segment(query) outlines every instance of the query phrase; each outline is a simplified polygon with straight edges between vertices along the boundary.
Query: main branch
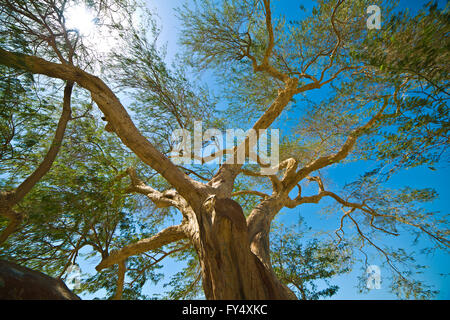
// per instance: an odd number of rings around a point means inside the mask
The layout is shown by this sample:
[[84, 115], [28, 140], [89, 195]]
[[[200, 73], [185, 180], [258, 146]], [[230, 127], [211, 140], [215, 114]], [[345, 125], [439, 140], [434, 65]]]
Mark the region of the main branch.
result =
[[135, 243], [130, 244], [124, 247], [119, 250], [111, 252], [111, 254], [105, 258], [96, 266], [96, 270], [100, 271], [113, 265], [119, 263], [129, 257], [129, 256], [136, 255], [152, 250], [160, 248], [163, 246], [186, 238], [186, 235], [183, 229], [183, 225], [171, 226], [161, 231], [152, 237], [140, 240]]
[[67, 125], [71, 118], [71, 96], [74, 83], [69, 81], [65, 86], [63, 100], [63, 110], [57, 125], [56, 131], [50, 147], [41, 163], [14, 191], [4, 192], [0, 193], [0, 214], [9, 220], [9, 225], [0, 233], [0, 244], [6, 241], [7, 238], [15, 231], [22, 221], [24, 216], [21, 212], [17, 212], [12, 208], [19, 203], [43, 177], [47, 174], [55, 160], [62, 144]]
[[206, 188], [203, 184], [194, 180], [187, 175], [174, 164], [164, 155], [155, 148], [140, 132], [134, 124], [126, 110], [116, 96], [111, 90], [101, 79], [73, 66], [61, 64], [53, 63], [37, 57], [9, 51], [0, 48], [0, 64], [20, 69], [36, 74], [42, 74], [50, 77], [57, 78], [78, 83], [82, 87], [86, 89], [90, 92], [93, 99], [104, 114], [112, 128], [125, 145], [129, 147], [141, 160], [150, 166], [159, 173], [192, 205], [199, 203], [205, 198]]

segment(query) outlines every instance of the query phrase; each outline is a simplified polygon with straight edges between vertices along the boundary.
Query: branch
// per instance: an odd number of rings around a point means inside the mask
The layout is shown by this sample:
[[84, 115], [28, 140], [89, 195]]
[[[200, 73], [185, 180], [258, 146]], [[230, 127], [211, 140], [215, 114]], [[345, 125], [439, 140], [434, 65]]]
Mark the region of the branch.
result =
[[[363, 241], [365, 240], [385, 256], [386, 261], [390, 266], [398, 275], [404, 279], [406, 278], [401, 274], [401, 273], [393, 264], [390, 258], [388, 253], [387, 253], [382, 249], [378, 246], [366, 236], [365, 235], [361, 230], [358, 224], [354, 218], [349, 214], [352, 212], [349, 212], [345, 215], [348, 216], [354, 224], [360, 236], [362, 237]], [[363, 244], [361, 247], [365, 244], [363, 242]]]
[[149, 257], [154, 261], [139, 270], [138, 274], [133, 281], [130, 282], [129, 286], [132, 287], [135, 282], [144, 275], [145, 271], [160, 262], [167, 257], [176, 252], [178, 252], [186, 249], [191, 245], [189, 242], [186, 244], [182, 245], [179, 247], [169, 251], [170, 252], [163, 252], [162, 256], [156, 259], [154, 257], [144, 253], [145, 256]]
[[343, 225], [344, 227], [344, 220], [348, 215], [356, 210], [355, 208], [351, 208], [350, 210], [346, 211], [342, 210], [344, 213], [340, 220], [340, 227], [334, 231], [336, 235], [339, 239], [338, 246], [340, 243], [343, 239], [339, 234], [339, 230], [344, 236]]
[[123, 291], [124, 283], [126, 268], [126, 262], [125, 260], [118, 262], [118, 275], [116, 292], [113, 298], [111, 299], [116, 300], [120, 300], [122, 296]]
[[[291, 100], [294, 95], [297, 88], [298, 80], [297, 78], [290, 79], [286, 81], [285, 88], [278, 91], [278, 96], [264, 113], [255, 123], [252, 128], [256, 132], [269, 128], [270, 126], [281, 113]], [[215, 176], [209, 181], [208, 185], [215, 187], [217, 185], [221, 186], [225, 180], [228, 183], [227, 188], [229, 189], [223, 192], [228, 196], [227, 192], [231, 193], [234, 180], [241, 170], [242, 164], [233, 164], [224, 163], [221, 166]], [[249, 141], [248, 135], [236, 149], [235, 153], [242, 149], [247, 150], [254, 147]]]
[[374, 225], [374, 221], [375, 217], [391, 218], [401, 223], [417, 228], [441, 244], [447, 247], [450, 247], [450, 241], [438, 235], [437, 235], [420, 225], [406, 220], [401, 217], [387, 214], [381, 214], [377, 212], [364, 203], [356, 203], [345, 200], [336, 194], [332, 192], [324, 190], [324, 187], [320, 177], [307, 177], [311, 181], [316, 181], [319, 186], [319, 193], [313, 196], [301, 197], [301, 193], [299, 188], [299, 195], [294, 199], [287, 198], [286, 207], [290, 208], [294, 208], [299, 205], [305, 203], [318, 203], [323, 197], [327, 196], [332, 198], [343, 206], [351, 208], [351, 210], [345, 213], [341, 220], [341, 227], [335, 232], [341, 231], [342, 233], [343, 219], [346, 217], [356, 209], [358, 209], [370, 216], [369, 224], [372, 228], [397, 237], [399, 234]]
[[[374, 218], [377, 217], [391, 218], [401, 223], [417, 228], [438, 242], [442, 244], [447, 247], [450, 247], [450, 241], [433, 233], [422, 226], [408, 221], [402, 218], [402, 217], [385, 214], [381, 214], [377, 212], [371, 208], [363, 202], [363, 204], [350, 202], [343, 199], [337, 195], [331, 192], [327, 191], [323, 191], [320, 193], [322, 196], [327, 196], [331, 197], [344, 206], [349, 207], [353, 209], [358, 209], [370, 216], [370, 220], [369, 224], [373, 228], [383, 232], [394, 236], [398, 236], [398, 233], [394, 233], [374, 225]], [[342, 230], [342, 223], [341, 228]]]
[[298, 161], [296, 159], [292, 158], [289, 158], [283, 161], [278, 165], [278, 169], [285, 169], [285, 171], [283, 175], [282, 180], [283, 181], [288, 177], [292, 175], [296, 170], [298, 165]]
[[264, 198], [268, 198], [269, 196], [268, 194], [254, 190], [241, 190], [236, 192], [235, 192], [230, 195], [232, 196], [236, 196], [244, 194], [250, 194], [258, 196]]
[[12, 233], [16, 231], [17, 228], [20, 224], [24, 218], [24, 217], [23, 213], [19, 212], [17, 212], [9, 208], [5, 210], [4, 208], [1, 208], [0, 214], [5, 217], [9, 220], [9, 222], [6, 228], [1, 232], [0, 237], [0, 244], [1, 244], [6, 241], [6, 240]]
[[275, 190], [279, 190], [281, 187], [281, 182], [276, 175], [262, 175], [262, 174], [245, 169], [241, 169], [241, 171], [240, 172], [247, 176], [256, 177], [263, 177], [267, 178], [271, 181], [273, 189]]
[[332, 67], [334, 60], [335, 57], [340, 45], [341, 45], [341, 36], [335, 25], [335, 15], [339, 6], [345, 1], [343, 0], [339, 0], [333, 10], [331, 18], [331, 23], [333, 31], [336, 34], [337, 40], [336, 44], [330, 56], [330, 61], [327, 67], [324, 68], [321, 73], [321, 78], [320, 76], [319, 83], [323, 80], [325, 73], [328, 69]]
[[310, 172], [316, 171], [332, 164], [340, 161], [346, 158], [351, 151], [355, 145], [358, 138], [363, 132], [371, 128], [382, 116], [384, 111], [388, 104], [388, 100], [389, 99], [385, 98], [382, 108], [364, 125], [357, 128], [352, 131], [347, 138], [345, 142], [341, 147], [339, 151], [334, 154], [326, 156], [323, 156], [311, 162], [307, 165], [298, 171], [295, 177], [293, 182], [297, 183], [307, 176]]
[[101, 79], [73, 66], [62, 64], [53, 63], [37, 57], [9, 51], [0, 48], [0, 64], [7, 66], [24, 70], [36, 74], [42, 74], [51, 77], [75, 82], [90, 92], [93, 99], [108, 120], [115, 132], [126, 146], [127, 146], [145, 163], [162, 175], [184, 197], [192, 204], [199, 203], [206, 193], [206, 187], [188, 176], [152, 145], [140, 132], [135, 126], [128, 113], [117, 97], [105, 83]]
[[170, 206], [178, 207], [178, 203], [174, 199], [176, 194], [176, 190], [168, 190], [162, 193], [145, 184], [137, 175], [135, 170], [132, 166], [126, 170], [131, 179], [131, 185], [128, 189], [129, 192], [136, 192], [144, 195], [148, 197], [158, 208], [162, 208]]
[[199, 178], [200, 179], [204, 181], [208, 181], [210, 180], [201, 175], [196, 172], [195, 171], [185, 167], [181, 166], [182, 165], [178, 165], [176, 166], [180, 168], [189, 174], [192, 174]]
[[140, 254], [148, 251], [157, 249], [167, 244], [187, 238], [185, 233], [183, 229], [184, 225], [180, 224], [181, 225], [171, 226], [161, 231], [152, 237], [140, 240], [135, 243], [130, 244], [120, 249], [120, 250], [111, 252], [111, 254], [105, 258], [96, 266], [96, 270], [100, 271], [113, 265], [123, 261], [130, 256]]
[[268, 65], [270, 54], [271, 56], [274, 45], [274, 38], [272, 22], [271, 16], [270, 1], [271, 0], [263, 0], [263, 1], [265, 12], [266, 27], [268, 35], [268, 45], [265, 52], [263, 59], [263, 65]]
[[61, 147], [67, 125], [68, 122], [71, 118], [71, 97], [73, 86], [73, 82], [67, 82], [67, 83], [64, 89], [63, 106], [63, 110], [60, 118], [57, 127], [51, 146], [43, 160], [36, 170], [18, 186], [15, 192], [15, 199], [17, 203], [23, 199], [23, 198], [33, 187], [50, 169]]
[[20, 202], [43, 177], [45, 176], [52, 166], [56, 158], [61, 146], [69, 120], [71, 120], [71, 97], [73, 86], [73, 82], [67, 82], [64, 89], [63, 104], [63, 110], [58, 123], [52, 143], [44, 158], [40, 164], [30, 176], [29, 176], [13, 191], [2, 194], [0, 198], [0, 214], [10, 220], [8, 226], [4, 229], [0, 235], [0, 244], [4, 242], [16, 229], [20, 224], [25, 216], [21, 213], [15, 212], [12, 208]]
[[[281, 72], [272, 66], [270, 64], [269, 59], [272, 54], [274, 46], [274, 38], [272, 20], [270, 5], [270, 0], [262, 0], [263, 4], [265, 18], [266, 28], [268, 36], [268, 41], [266, 50], [265, 50], [262, 63], [258, 65], [257, 59], [249, 53], [249, 45], [246, 50], [241, 50], [243, 51], [242, 56], [248, 57], [251, 61], [254, 72], [258, 72], [265, 71], [273, 77], [285, 83], [291, 79], [286, 73]], [[249, 42], [251, 43], [251, 39], [248, 33], [246, 34], [249, 38]]]

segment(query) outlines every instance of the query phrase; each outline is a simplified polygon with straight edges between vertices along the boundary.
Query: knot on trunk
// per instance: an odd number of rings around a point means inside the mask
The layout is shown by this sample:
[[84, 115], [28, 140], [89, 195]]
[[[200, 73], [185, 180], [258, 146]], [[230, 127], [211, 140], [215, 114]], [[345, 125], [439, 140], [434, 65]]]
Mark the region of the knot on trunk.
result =
[[203, 206], [206, 211], [212, 214], [215, 213], [215, 220], [220, 220], [224, 218], [228, 219], [235, 228], [240, 231], [247, 231], [247, 225], [245, 217], [242, 209], [240, 205], [235, 201], [229, 198], [218, 198], [214, 195], [208, 198], [204, 203]]

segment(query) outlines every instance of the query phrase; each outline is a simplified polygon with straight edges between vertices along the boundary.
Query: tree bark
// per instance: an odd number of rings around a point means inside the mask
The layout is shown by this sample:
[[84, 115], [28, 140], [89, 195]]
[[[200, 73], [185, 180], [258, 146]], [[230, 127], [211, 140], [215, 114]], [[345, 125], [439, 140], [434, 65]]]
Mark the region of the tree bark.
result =
[[62, 280], [55, 279], [45, 274], [16, 264], [8, 261], [0, 260], [0, 300], [79, 300], [81, 299], [69, 290]]
[[238, 300], [281, 299], [296, 299], [295, 295], [279, 281], [271, 269], [266, 266], [252, 251], [250, 247], [247, 225], [242, 209], [238, 203], [228, 198], [220, 199], [211, 196], [204, 204], [201, 211], [196, 214], [197, 222], [197, 232], [191, 237], [198, 255], [202, 271], [203, 287], [206, 299], [234, 299]]

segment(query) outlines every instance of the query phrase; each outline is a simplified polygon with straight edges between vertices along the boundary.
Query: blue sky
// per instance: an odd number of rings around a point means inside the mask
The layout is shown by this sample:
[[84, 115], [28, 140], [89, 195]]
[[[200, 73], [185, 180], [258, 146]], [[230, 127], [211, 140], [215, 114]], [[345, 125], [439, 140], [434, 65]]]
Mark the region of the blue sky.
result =
[[[394, 188], [408, 186], [420, 188], [430, 187], [435, 188], [440, 195], [438, 199], [426, 205], [426, 210], [439, 211], [446, 213], [450, 203], [450, 192], [448, 188], [448, 183], [450, 176], [450, 170], [443, 162], [436, 166], [438, 170], [432, 171], [424, 166], [403, 171], [393, 177], [388, 186]], [[147, 0], [150, 9], [155, 9], [160, 19], [161, 32], [160, 40], [167, 43], [167, 60], [169, 63], [180, 49], [177, 43], [179, 28], [179, 24], [175, 16], [173, 9], [184, 2], [176, 0]], [[442, 251], [430, 256], [416, 255], [417, 262], [431, 266], [422, 274], [422, 279], [435, 286], [440, 292], [437, 299], [450, 299], [450, 277], [441, 277], [440, 273], [449, 273], [450, 256]], [[332, 283], [339, 285], [340, 289], [333, 299], [396, 299], [395, 295], [388, 291], [387, 283], [382, 283], [382, 288], [378, 290], [372, 290], [366, 294], [358, 294], [356, 287], [357, 283], [357, 278], [361, 273], [357, 266], [353, 272], [333, 279]], [[325, 228], [332, 230], [336, 229], [338, 225], [338, 217], [324, 217], [316, 214], [326, 203], [318, 205], [308, 205], [290, 210], [283, 210], [278, 220], [285, 223], [296, 223], [300, 214], [314, 230], [319, 231]], [[352, 181], [367, 167], [367, 163], [358, 162], [335, 166], [326, 169], [326, 173], [333, 183], [337, 190], [348, 182]], [[274, 14], [282, 13], [289, 18], [299, 17], [302, 13], [299, 8], [300, 3], [308, 9], [313, 1], [285, 0], [274, 1]], [[161, 285], [170, 279], [170, 275], [180, 271], [183, 266], [168, 258], [163, 264], [166, 277], [159, 285], [146, 284], [145, 293], [150, 295], [164, 291]], [[413, 1], [401, 0], [399, 4], [400, 8], [409, 8], [413, 13], [429, 1]], [[84, 272], [94, 272], [94, 267], [99, 262], [95, 259], [83, 262], [81, 266]], [[405, 237], [395, 241], [397, 245], [410, 246], [410, 238]], [[327, 89], [325, 87], [322, 91], [316, 92], [317, 96], [324, 95]], [[381, 263], [373, 257], [372, 264]], [[388, 271], [381, 268], [382, 277]], [[208, 83], [210, 87], [214, 88], [214, 84]], [[93, 296], [83, 296], [88, 299]], [[426, 241], [420, 244], [425, 245]]]

